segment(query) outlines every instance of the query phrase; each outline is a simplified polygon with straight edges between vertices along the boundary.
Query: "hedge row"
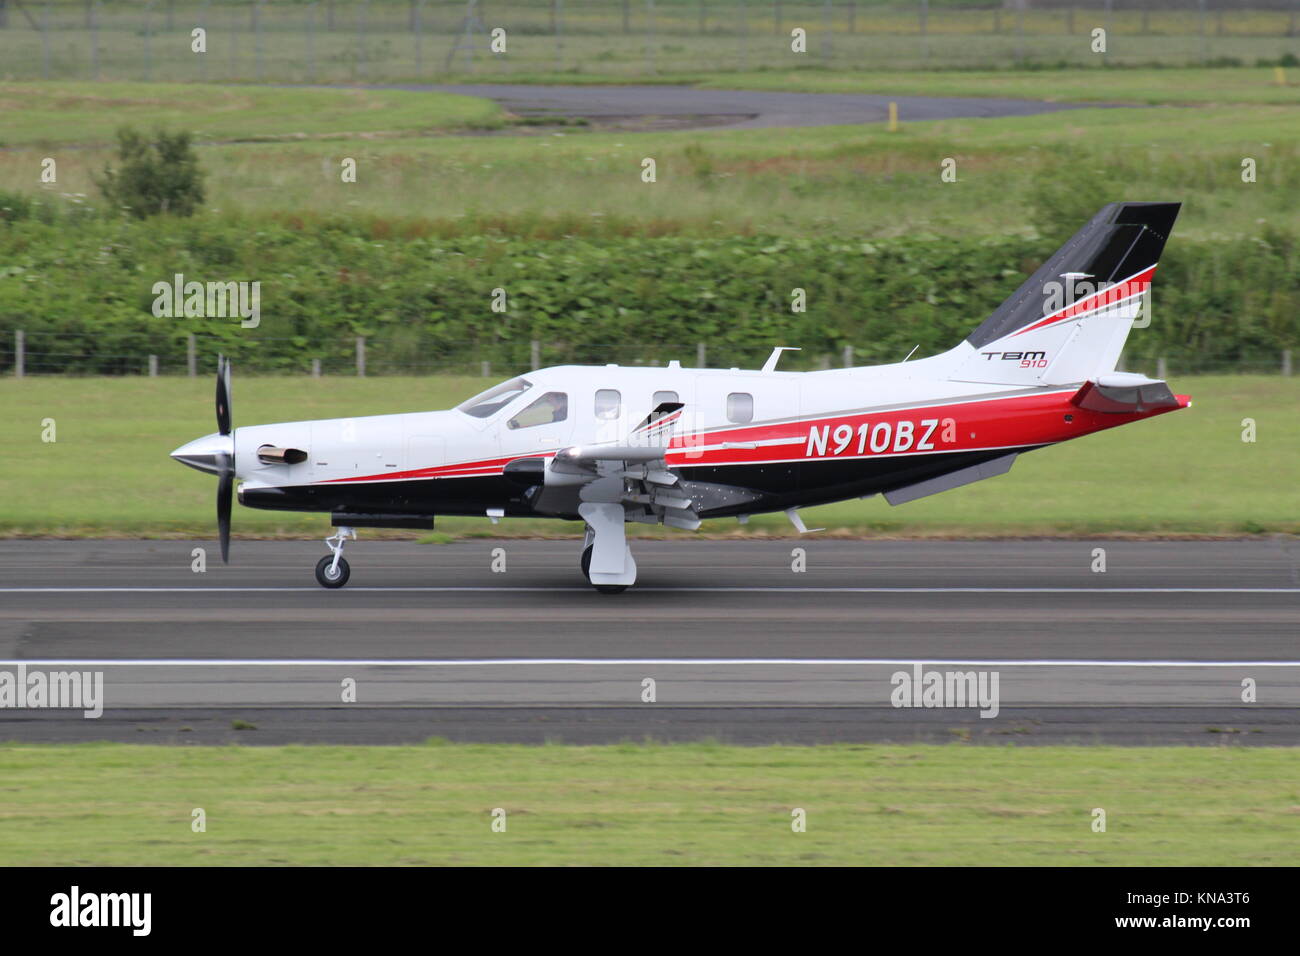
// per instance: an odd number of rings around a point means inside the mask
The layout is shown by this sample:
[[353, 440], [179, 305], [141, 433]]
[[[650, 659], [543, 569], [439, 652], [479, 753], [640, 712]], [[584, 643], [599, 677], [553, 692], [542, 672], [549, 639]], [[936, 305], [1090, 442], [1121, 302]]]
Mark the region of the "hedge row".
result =
[[[204, 215], [190, 220], [121, 221], [93, 215], [43, 217], [0, 212], [0, 366], [12, 362], [12, 330], [25, 329], [31, 350], [56, 354], [69, 372], [106, 373], [139, 368], [139, 357], [157, 353], [166, 365], [184, 360], [187, 333], [201, 334], [204, 352], [220, 348], [237, 357], [243, 370], [303, 370], [314, 357], [330, 362], [350, 359], [356, 335], [366, 335], [372, 368], [443, 365], [488, 359], [505, 364], [526, 362], [530, 339], [543, 342], [543, 362], [597, 361], [602, 351], [623, 361], [658, 358], [667, 347], [707, 341], [711, 358], [756, 355], [777, 344], [802, 346], [805, 365], [852, 345], [861, 362], [897, 360], [919, 345], [918, 356], [955, 345], [1053, 250], [1049, 243], [1021, 238], [958, 241], [735, 238], [639, 238], [588, 240], [373, 238], [365, 220], [343, 220], [300, 227], [269, 220], [243, 221]], [[1154, 323], [1131, 341], [1143, 354], [1194, 353], [1207, 362], [1225, 364], [1295, 346], [1300, 322], [1300, 272], [1295, 235], [1273, 232], [1251, 240], [1173, 241], [1156, 281]], [[261, 326], [245, 330], [235, 319], [154, 317], [154, 285], [179, 273], [197, 282], [243, 280], [261, 282]], [[492, 311], [493, 289], [505, 289], [509, 308], [505, 315]], [[794, 289], [806, 290], [807, 312], [791, 310]]]

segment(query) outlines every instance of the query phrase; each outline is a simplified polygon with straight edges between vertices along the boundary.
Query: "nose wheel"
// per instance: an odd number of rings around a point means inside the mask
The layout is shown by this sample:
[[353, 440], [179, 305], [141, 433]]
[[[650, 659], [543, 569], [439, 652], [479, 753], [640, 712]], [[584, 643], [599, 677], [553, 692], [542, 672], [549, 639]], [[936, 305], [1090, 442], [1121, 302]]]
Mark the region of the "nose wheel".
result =
[[348, 527], [340, 527], [335, 535], [328, 536], [324, 541], [333, 553], [320, 559], [315, 568], [315, 577], [320, 585], [329, 589], [341, 588], [348, 582], [350, 575], [350, 568], [348, 563], [342, 556], [344, 544], [348, 538], [356, 539], [355, 531]]
[[348, 562], [341, 557], [325, 556], [320, 559], [315, 568], [315, 575], [318, 582], [323, 587], [333, 589], [340, 588], [346, 584], [350, 575], [350, 568]]

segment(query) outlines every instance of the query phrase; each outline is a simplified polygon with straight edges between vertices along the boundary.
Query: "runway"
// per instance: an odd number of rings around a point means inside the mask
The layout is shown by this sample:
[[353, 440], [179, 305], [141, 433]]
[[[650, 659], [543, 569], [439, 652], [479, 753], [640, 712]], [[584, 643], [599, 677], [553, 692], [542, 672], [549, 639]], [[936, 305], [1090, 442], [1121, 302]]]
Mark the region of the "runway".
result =
[[[206, 542], [0, 541], [0, 670], [100, 672], [103, 676], [103, 717], [86, 720], [78, 710], [0, 708], [0, 738], [31, 740], [115, 739], [142, 742], [418, 742], [430, 737], [528, 742], [711, 738], [741, 742], [912, 741], [1300, 744], [1300, 546], [1288, 539], [1233, 542], [878, 542], [804, 538], [761, 541], [635, 541], [640, 583], [624, 595], [598, 595], [580, 578], [576, 541], [472, 540], [444, 546], [364, 540], [347, 547], [353, 579], [339, 592], [316, 587], [311, 571], [324, 546], [313, 542], [235, 541], [229, 567]], [[931, 673], [982, 676], [995, 699], [928, 702], [898, 689]], [[192, 571], [194, 547], [207, 547], [206, 571]], [[1105, 548], [1105, 572], [1096, 572], [1095, 548]]]
[[749, 90], [717, 90], [665, 85], [636, 86], [632, 85], [549, 86], [485, 83], [446, 85], [406, 85], [389, 88], [449, 92], [492, 99], [510, 112], [523, 117], [561, 117], [586, 119], [602, 126], [657, 117], [659, 129], [686, 126], [725, 126], [736, 129], [846, 125], [883, 122], [888, 116], [889, 102], [896, 102], [902, 122], [946, 119], [1021, 116], [1083, 108], [1094, 108], [1108, 104], [1072, 104], [1001, 98], [896, 96], [865, 93], [795, 93]]

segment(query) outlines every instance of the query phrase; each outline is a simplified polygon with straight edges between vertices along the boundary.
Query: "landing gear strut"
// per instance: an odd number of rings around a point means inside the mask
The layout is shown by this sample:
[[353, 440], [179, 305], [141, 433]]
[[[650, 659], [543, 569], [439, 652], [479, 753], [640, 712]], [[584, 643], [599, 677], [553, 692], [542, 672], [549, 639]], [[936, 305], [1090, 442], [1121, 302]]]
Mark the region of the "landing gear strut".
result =
[[624, 522], [624, 510], [621, 504], [589, 503], [579, 506], [579, 513], [587, 523], [587, 527], [581, 561], [583, 574], [598, 592], [608, 594], [620, 593], [635, 582], [637, 568], [626, 542]]
[[348, 538], [356, 539], [355, 530], [349, 527], [339, 527], [336, 534], [326, 537], [325, 542], [333, 554], [321, 558], [315, 569], [315, 576], [321, 586], [331, 589], [342, 588], [350, 578], [350, 568], [348, 563], [342, 556], [344, 544]]

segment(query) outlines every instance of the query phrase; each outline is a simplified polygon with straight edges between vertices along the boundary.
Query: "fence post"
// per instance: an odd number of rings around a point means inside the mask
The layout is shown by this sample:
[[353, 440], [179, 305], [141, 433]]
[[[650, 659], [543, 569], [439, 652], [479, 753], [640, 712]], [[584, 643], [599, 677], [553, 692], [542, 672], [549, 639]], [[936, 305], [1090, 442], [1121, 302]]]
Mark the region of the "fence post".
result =
[[316, 68], [315, 45], [316, 21], [317, 4], [314, 0], [307, 5], [308, 22], [307, 27], [307, 48], [308, 76], [310, 84], [316, 82]]
[[99, 33], [99, 0], [93, 0], [90, 6], [91, 22], [92, 56], [92, 71], [94, 80], [99, 82], [100, 76]]
[[42, 78], [48, 80], [50, 76], [50, 54], [49, 31], [49, 0], [42, 7], [41, 29], [42, 49]]
[[1157, 368], [1156, 377], [1161, 380], [1167, 380], [1168, 376], [1168, 370], [1166, 358], [1162, 356], [1157, 358]]
[[556, 72], [563, 72], [563, 44], [561, 0], [552, 0], [552, 9], [551, 13], [554, 33], [556, 42]]
[[196, 376], [197, 372], [196, 349], [196, 339], [195, 334], [191, 333], [187, 335], [186, 351], [187, 369], [188, 376], [192, 378]]
[[319, 378], [321, 374], [321, 362], [319, 358], [313, 358], [311, 361], [311, 378]]
[[646, 0], [647, 13], [646, 42], [645, 46], [647, 59], [647, 71], [651, 74], [655, 74], [655, 62], [653, 46], [654, 30], [655, 23], [654, 4], [653, 0]]
[[823, 0], [823, 23], [821, 49], [823, 63], [828, 66], [833, 56], [833, 24], [832, 19], [833, 15], [832, 0]]
[[706, 363], [707, 351], [705, 342], [698, 342], [696, 349], [696, 368], [707, 368]]
[[928, 28], [928, 0], [921, 0], [920, 11], [920, 20], [919, 27], [921, 38], [922, 54], [923, 64], [928, 67], [929, 59]]
[[421, 14], [424, 0], [412, 0], [412, 18], [411, 27], [414, 33], [415, 55], [415, 71], [417, 76], [422, 76], [422, 29]]
[[157, 377], [158, 373], [158, 356], [153, 354], [148, 356], [148, 373], [149, 377]]
[[368, 31], [368, 14], [369, 0], [360, 0], [358, 11], [358, 65], [360, 75], [364, 77], [368, 76], [368, 53], [366, 49], [366, 39]]
[[256, 76], [259, 83], [263, 81], [263, 58], [261, 13], [264, 0], [253, 0], [251, 15], [253, 20], [255, 63]]
[[15, 357], [14, 372], [15, 378], [20, 379], [24, 377], [25, 371], [25, 334], [23, 330], [19, 329], [15, 331]]
[[854, 349], [852, 345], [845, 345], [843, 348], [843, 363], [845, 368], [849, 368], [853, 367], [854, 355]]
[[146, 83], [151, 80], [151, 68], [152, 64], [151, 49], [151, 20], [152, 8], [157, 0], [148, 0], [144, 9], [144, 78]]
[[365, 337], [360, 335], [356, 337], [356, 372], [358, 377], [365, 377], [366, 373], [366, 341]]
[[1208, 59], [1206, 28], [1206, 0], [1199, 0], [1198, 4], [1199, 8], [1199, 28], [1201, 43], [1201, 62], [1203, 66]]
[[856, 0], [848, 0], [848, 33], [854, 35], [856, 26]]
[[480, 362], [481, 368], [481, 377], [487, 378], [491, 376], [491, 362], [484, 360]]
[[1016, 7], [1016, 23], [1017, 35], [1016, 52], [1015, 56], [1017, 65], [1023, 65], [1024, 59], [1024, 24], [1023, 22], [1026, 0], [1017, 0]]
[[532, 339], [530, 345], [530, 360], [532, 369], [536, 370], [541, 367], [540, 350], [540, 341], [536, 339]]
[[1284, 349], [1282, 352], [1282, 360], [1281, 371], [1282, 375], [1288, 377], [1292, 375], [1292, 353], [1290, 349]]
[[742, 37], [742, 69], [748, 71], [750, 64], [749, 38], [748, 21], [746, 0], [739, 0], [740, 4], [740, 10]]
[[1104, 18], [1103, 27], [1105, 31], [1106, 43], [1103, 53], [1102, 66], [1108, 65], [1109, 59], [1109, 51], [1111, 43], [1112, 34], [1111, 25], [1113, 5], [1113, 0], [1105, 0], [1104, 11]]
[[781, 36], [782, 13], [781, 0], [773, 0], [774, 22], [774, 36]]

